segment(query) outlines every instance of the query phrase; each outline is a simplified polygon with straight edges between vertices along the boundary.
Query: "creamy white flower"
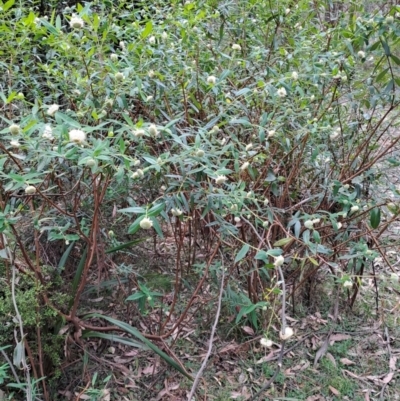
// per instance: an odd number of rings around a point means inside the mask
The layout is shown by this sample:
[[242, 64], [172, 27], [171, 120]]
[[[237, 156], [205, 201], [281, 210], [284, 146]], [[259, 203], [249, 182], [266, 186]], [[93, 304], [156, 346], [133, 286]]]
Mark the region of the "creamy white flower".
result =
[[122, 72], [119, 72], [115, 73], [115, 78], [117, 81], [121, 81], [124, 80], [124, 74]]
[[359, 206], [355, 205], [353, 206], [352, 206], [350, 210], [352, 214], [353, 213], [359, 211]]
[[208, 84], [213, 85], [216, 83], [217, 79], [216, 77], [211, 75], [212, 76], [208, 76], [207, 81]]
[[31, 195], [36, 193], [36, 188], [34, 186], [30, 185], [29, 185], [25, 188], [25, 192], [27, 195]]
[[293, 71], [291, 75], [294, 80], [298, 80], [299, 77], [297, 72], [295, 71]]
[[153, 78], [155, 75], [155, 71], [153, 70], [149, 70], [148, 75], [149, 78]]
[[105, 103], [105, 107], [112, 107], [114, 103], [114, 100], [109, 98], [106, 98]]
[[142, 129], [135, 129], [137, 130], [133, 131], [133, 135], [138, 138], [140, 138], [144, 136], [145, 135], [145, 131]]
[[151, 95], [150, 95], [146, 97], [146, 101], [148, 102], [152, 100], [153, 100], [154, 97]]
[[225, 144], [227, 141], [226, 137], [225, 139], [224, 137], [220, 142], [221, 146], [225, 145]]
[[52, 127], [48, 124], [46, 124], [42, 136], [44, 139], [53, 140], [54, 138], [52, 134]]
[[285, 97], [286, 97], [287, 93], [285, 88], [283, 87], [279, 88], [277, 91], [277, 95], [282, 98]]
[[288, 327], [286, 327], [284, 332], [281, 331], [280, 333], [280, 337], [282, 340], [286, 340], [293, 336], [294, 332], [292, 328]]
[[268, 134], [268, 138], [270, 138], [274, 136], [276, 132], [275, 130], [268, 130], [267, 133]]
[[343, 282], [343, 287], [346, 288], [351, 288], [353, 285], [352, 281], [348, 280], [347, 280]]
[[204, 157], [205, 153], [204, 150], [200, 149], [199, 148], [196, 152], [195, 156], [196, 154], [196, 156], [202, 158], [200, 157]]
[[141, 163], [139, 159], [134, 159], [133, 162], [133, 166], [137, 167], [137, 165], [138, 167]]
[[362, 59], [366, 58], [365, 57], [365, 52], [361, 50], [359, 51], [358, 51], [357, 55]]
[[275, 259], [274, 265], [277, 266], [275, 267], [282, 266], [284, 263], [284, 258], [281, 254], [279, 257], [278, 255]]
[[233, 44], [232, 46], [232, 50], [236, 50], [240, 51], [241, 50], [241, 46], [238, 44]]
[[182, 215], [183, 213], [183, 211], [178, 208], [172, 208], [171, 211], [172, 215], [177, 217]]
[[154, 45], [156, 43], [156, 39], [155, 36], [150, 36], [148, 40], [151, 45]]
[[113, 61], [117, 61], [118, 59], [118, 55], [114, 53], [113, 52], [110, 56], [110, 59]]
[[19, 140], [11, 140], [10, 143], [11, 146], [15, 148], [19, 148], [21, 146], [19, 142], [17, 141]]
[[69, 132], [69, 138], [70, 142], [73, 142], [79, 144], [83, 144], [86, 140], [86, 133], [83, 131], [78, 129], [74, 129]]
[[399, 276], [398, 274], [393, 272], [392, 274], [391, 272], [390, 281], [394, 283], [399, 282]]
[[318, 218], [314, 219], [312, 221], [313, 224], [317, 224], [320, 223], [320, 219]]
[[53, 116], [59, 109], [59, 105], [55, 104], [54, 104], [50, 106], [49, 107], [47, 111], [47, 113], [49, 116]]
[[267, 206], [269, 204], [269, 200], [266, 198], [263, 202], [264, 206]]
[[20, 131], [20, 126], [16, 124], [13, 124], [9, 126], [9, 130], [12, 135], [17, 135]]
[[343, 223], [339, 222], [337, 224], [338, 229], [341, 229], [342, 228], [342, 224]]
[[92, 168], [90, 167], [94, 167], [96, 165], [96, 161], [92, 158], [89, 158], [86, 162], [86, 166]]
[[165, 40], [163, 41], [167, 40], [168, 36], [167, 32], [163, 31], [161, 35], [162, 40]]
[[156, 125], [154, 124], [150, 124], [149, 129], [148, 127], [149, 134], [153, 136], [157, 136], [159, 133], [159, 132]]
[[290, 8], [286, 8], [285, 11], [285, 15], [288, 15], [291, 11], [291, 9]]
[[253, 192], [252, 191], [248, 191], [250, 192], [247, 192], [246, 196], [247, 198], [251, 198], [253, 196]]
[[264, 337], [260, 340], [261, 347], [262, 346], [268, 348], [270, 348], [273, 344], [273, 342], [271, 340]]
[[390, 15], [389, 15], [385, 18], [385, 22], [388, 24], [392, 24], [394, 21], [394, 17]]
[[143, 229], [150, 229], [153, 225], [153, 224], [152, 220], [147, 217], [144, 217], [140, 222], [140, 227]]
[[125, 42], [123, 41], [121, 41], [120, 40], [119, 45], [122, 50], [125, 50]]
[[247, 168], [251, 165], [250, 164], [247, 160], [246, 162], [244, 162], [240, 168], [240, 170], [245, 171], [243, 170], [249, 169]]
[[220, 131], [220, 129], [216, 124], [210, 131], [210, 133], [216, 133]]
[[264, 221], [262, 224], [263, 228], [267, 228], [269, 225], [269, 221]]
[[252, 143], [248, 143], [250, 144], [247, 144], [245, 148], [247, 152], [248, 151], [251, 150], [253, 148], [253, 144]]
[[311, 220], [307, 220], [304, 222], [304, 226], [308, 229], [313, 229], [313, 221]]
[[224, 175], [218, 175], [215, 179], [216, 184], [224, 184], [227, 180], [228, 178]]
[[137, 179], [142, 178], [144, 177], [144, 173], [143, 170], [139, 169], [135, 171], [131, 176], [132, 179]]
[[235, 217], [234, 218], [235, 223], [240, 223], [241, 222], [241, 218], [237, 216]]
[[84, 22], [82, 18], [76, 15], [73, 15], [71, 18], [70, 23], [70, 27], [76, 29], [82, 29], [84, 26]]
[[331, 135], [330, 134], [330, 139], [333, 140], [335, 140], [339, 138], [340, 134], [340, 132], [338, 131], [333, 131]]

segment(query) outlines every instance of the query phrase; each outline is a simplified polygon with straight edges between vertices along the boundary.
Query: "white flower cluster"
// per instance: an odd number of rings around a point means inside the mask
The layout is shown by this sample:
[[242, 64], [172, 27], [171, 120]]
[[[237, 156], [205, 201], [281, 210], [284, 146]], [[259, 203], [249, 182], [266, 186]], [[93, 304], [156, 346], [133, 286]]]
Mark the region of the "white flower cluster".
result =
[[136, 171], [132, 173], [131, 178], [134, 179], [139, 179], [144, 177], [144, 171], [141, 169], [137, 169]]
[[210, 75], [209, 77], [208, 75], [207, 82], [207, 83], [211, 85], [215, 85], [215, 84], [217, 80], [218, 79], [214, 76]]
[[217, 185], [224, 184], [227, 180], [228, 178], [224, 175], [218, 175], [215, 179], [215, 181]]
[[34, 186], [30, 185], [28, 185], [25, 189], [25, 193], [28, 195], [32, 195], [36, 193], [36, 188]]
[[140, 226], [142, 229], [146, 229], [146, 230], [151, 228], [152, 226], [153, 228], [153, 221], [147, 217], [144, 217], [140, 222]]
[[336, 128], [332, 133], [330, 136], [330, 139], [333, 141], [339, 138], [340, 134], [341, 134], [341, 130], [340, 128]]
[[172, 208], [171, 211], [172, 215], [178, 217], [182, 215], [183, 213], [183, 211], [178, 208]]
[[70, 23], [70, 27], [74, 29], [82, 29], [84, 26], [84, 22], [82, 18], [76, 15], [73, 15], [71, 18]]
[[269, 339], [265, 337], [263, 337], [260, 341], [261, 346], [268, 348], [272, 347], [273, 343], [272, 340]]
[[280, 333], [280, 337], [282, 340], [286, 340], [293, 336], [294, 332], [292, 328], [288, 327], [286, 327], [284, 332], [281, 331]]
[[55, 104], [51, 104], [53, 105], [50, 105], [47, 111], [47, 113], [49, 116], [53, 116], [59, 109], [59, 105]]
[[346, 288], [352, 288], [353, 286], [353, 285], [352, 281], [348, 280], [347, 280], [343, 282], [343, 287]]
[[42, 136], [42, 138], [46, 139], [51, 141], [52, 139], [53, 141], [54, 137], [52, 134], [52, 127], [48, 124], [46, 124]]
[[83, 145], [86, 140], [86, 133], [83, 131], [78, 129], [74, 129], [69, 132], [69, 138], [70, 142], [73, 142], [78, 144]]
[[284, 87], [280, 87], [277, 91], [277, 95], [282, 98], [286, 97], [287, 96], [287, 92], [285, 88]]
[[16, 124], [13, 124], [9, 126], [9, 130], [12, 135], [17, 135], [20, 131], [20, 126]]
[[318, 218], [316, 219], [311, 220], [307, 220], [304, 222], [304, 226], [308, 229], [312, 229], [314, 228], [314, 224], [318, 224], [320, 221], [320, 219]]

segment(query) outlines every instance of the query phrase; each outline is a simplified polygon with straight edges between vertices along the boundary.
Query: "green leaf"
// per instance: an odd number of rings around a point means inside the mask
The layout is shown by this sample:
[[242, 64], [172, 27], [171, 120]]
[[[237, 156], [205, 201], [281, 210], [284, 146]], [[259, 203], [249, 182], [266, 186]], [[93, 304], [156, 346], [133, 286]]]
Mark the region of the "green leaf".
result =
[[104, 333], [92, 331], [84, 331], [82, 335], [82, 338], [91, 338], [93, 337], [105, 339], [111, 342], [117, 342], [126, 345], [131, 346], [135, 348], [139, 348], [145, 350], [149, 350], [149, 347], [143, 343], [130, 339], [126, 337], [123, 337], [113, 334]]
[[161, 227], [158, 222], [156, 218], [152, 217], [149, 219], [151, 219], [153, 223], [153, 227], [156, 232], [160, 238], [164, 238], [163, 235]]
[[72, 284], [72, 296], [69, 305], [69, 309], [72, 307], [77, 289], [82, 275], [86, 260], [88, 251], [88, 247], [86, 247], [83, 253], [76, 271]]
[[132, 245], [136, 245], [146, 240], [147, 240], [146, 236], [145, 238], [142, 238], [127, 242], [112, 248], [107, 249], [105, 252], [105, 253], [110, 254], [108, 253], [113, 253], [126, 248], [130, 248]]
[[137, 329], [126, 323], [97, 313], [86, 315], [86, 318], [90, 318], [94, 317], [101, 318], [106, 320], [112, 324], [120, 328], [127, 333], [137, 338], [145, 344], [158, 355], [167, 363], [178, 371], [183, 375], [189, 379], [193, 381], [193, 377], [182, 368], [175, 360], [170, 357], [159, 348], [140, 333]]
[[390, 49], [388, 44], [385, 40], [381, 38], [381, 40], [385, 53], [386, 56], [390, 56], [391, 54]]
[[141, 220], [146, 216], [140, 216], [129, 226], [128, 230], [128, 234], [135, 234], [140, 228], [140, 224]]
[[81, 124], [67, 115], [61, 112], [57, 112], [56, 114], [56, 118], [57, 122], [61, 122], [62, 121], [67, 123], [71, 126], [75, 128], [81, 128]]
[[41, 23], [50, 33], [55, 35], [56, 36], [60, 35], [59, 34], [59, 31], [52, 25], [46, 20], [43, 18], [39, 20], [41, 21]]
[[2, 7], [3, 11], [6, 11], [14, 5], [15, 1], [16, 0], [10, 0], [6, 2]]
[[143, 39], [150, 35], [153, 29], [153, 26], [152, 21], [148, 21], [146, 24], [145, 28], [142, 33], [141, 36]]
[[66, 250], [63, 254], [60, 260], [58, 265], [57, 270], [59, 272], [64, 269], [65, 264], [74, 245], [74, 241], [72, 241]]
[[250, 248], [250, 246], [249, 244], [245, 244], [238, 253], [235, 258], [234, 263], [236, 263], [243, 259], [247, 254]]
[[118, 212], [127, 213], [143, 214], [147, 211], [144, 208], [140, 207], [129, 207], [127, 208], [126, 208], [118, 210]]
[[371, 210], [370, 215], [370, 224], [373, 229], [375, 229], [379, 226], [381, 217], [381, 213], [380, 208], [375, 208]]
[[400, 66], [400, 59], [396, 56], [393, 54], [390, 55], [391, 58], [396, 64]]
[[279, 240], [272, 245], [275, 247], [279, 247], [283, 246], [287, 244], [291, 241], [292, 241], [292, 238], [288, 237], [289, 238], [284, 238], [280, 240]]

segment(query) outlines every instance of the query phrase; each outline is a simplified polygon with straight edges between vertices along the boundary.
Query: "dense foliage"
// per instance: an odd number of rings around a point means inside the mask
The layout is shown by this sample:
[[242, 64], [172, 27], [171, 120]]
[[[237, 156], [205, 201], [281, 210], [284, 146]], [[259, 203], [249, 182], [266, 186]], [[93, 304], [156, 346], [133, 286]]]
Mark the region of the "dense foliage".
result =
[[[269, 329], [280, 308], [280, 338], [284, 341], [292, 335], [284, 320], [287, 297], [305, 295], [317, 274], [324, 273], [327, 281], [353, 306], [364, 273], [373, 274], [373, 260], [382, 253], [381, 238], [400, 213], [399, 189], [384, 180], [399, 163], [395, 150], [400, 138], [398, 131], [400, 6], [367, 7], [359, 2], [292, 1], [181, 1], [128, 2], [96, 1], [54, 8], [45, 16], [38, 5], [10, 0], [1, 4], [0, 46], [1, 64], [0, 182], [1, 282], [2, 293], [0, 341], [7, 346], [2, 355], [15, 348], [14, 363], [26, 373], [23, 385], [0, 369], [0, 379], [25, 392], [29, 400], [40, 392], [46, 400], [55, 399], [46, 377], [53, 377], [60, 362], [65, 334], [82, 348], [88, 336], [106, 338], [113, 330], [128, 333], [188, 377], [186, 369], [152, 343], [170, 336], [192, 312], [191, 308], [204, 284], [219, 285], [224, 268], [229, 272], [224, 283], [224, 306], [235, 315], [236, 324], [247, 318], [254, 329], [264, 330], [267, 337], [277, 336]], [[174, 245], [172, 302], [164, 302], [169, 286], [152, 286], [138, 273], [135, 252], [154, 234], [154, 254], [160, 253], [159, 242], [172, 237]], [[88, 315], [89, 286], [105, 281], [107, 289], [129, 288], [128, 301], [135, 303], [129, 319], [107, 315]], [[141, 333], [131, 324], [133, 315], [145, 319], [149, 310], [162, 310], [161, 330]], [[113, 324], [98, 332], [98, 325]], [[171, 322], [172, 313], [182, 317]]]

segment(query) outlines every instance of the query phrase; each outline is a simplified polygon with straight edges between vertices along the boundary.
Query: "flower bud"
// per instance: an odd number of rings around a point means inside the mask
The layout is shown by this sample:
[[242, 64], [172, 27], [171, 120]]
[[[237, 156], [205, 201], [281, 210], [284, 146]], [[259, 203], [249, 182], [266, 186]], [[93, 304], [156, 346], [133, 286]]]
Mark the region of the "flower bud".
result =
[[25, 189], [25, 193], [28, 195], [32, 195], [36, 193], [36, 188], [34, 186], [28, 185]]

